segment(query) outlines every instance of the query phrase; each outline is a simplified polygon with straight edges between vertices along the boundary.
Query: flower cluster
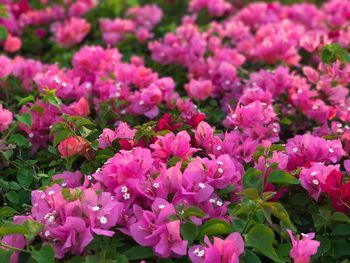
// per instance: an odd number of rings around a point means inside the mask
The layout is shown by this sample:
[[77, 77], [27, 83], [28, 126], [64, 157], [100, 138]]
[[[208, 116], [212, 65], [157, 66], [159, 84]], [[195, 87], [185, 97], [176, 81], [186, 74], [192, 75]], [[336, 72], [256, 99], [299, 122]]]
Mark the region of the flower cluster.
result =
[[0, 200], [4, 207], [0, 209], [0, 253], [13, 262], [32, 261], [75, 261], [156, 262], [160, 260], [198, 263], [279, 262], [345, 262], [348, 258], [350, 211], [350, 54], [350, 1], [329, 0], [318, 6], [310, 3], [292, 4], [236, 1], [216, 0], [164, 1], [142, 1], [144, 6], [136, 5], [137, 1], [108, 1], [85, 0], [40, 1], [36, 4], [23, 0], [14, 2], [5, 0], [0, 5], [0, 31], [5, 54], [0, 55]]

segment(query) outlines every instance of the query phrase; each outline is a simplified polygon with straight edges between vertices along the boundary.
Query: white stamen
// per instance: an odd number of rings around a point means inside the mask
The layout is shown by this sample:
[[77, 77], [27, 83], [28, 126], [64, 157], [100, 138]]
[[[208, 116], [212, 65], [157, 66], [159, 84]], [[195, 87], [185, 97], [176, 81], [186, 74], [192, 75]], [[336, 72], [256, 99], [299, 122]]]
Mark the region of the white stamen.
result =
[[315, 179], [312, 181], [314, 185], [318, 185], [319, 183], [320, 182], [316, 179]]
[[333, 148], [329, 148], [329, 152], [332, 153], [334, 153], [334, 149]]
[[44, 234], [46, 238], [47, 237], [50, 235], [50, 231], [48, 229], [47, 232], [46, 230]]
[[102, 224], [106, 224], [107, 222], [107, 218], [103, 216], [103, 217], [100, 218], [101, 225]]
[[291, 150], [295, 153], [298, 151], [298, 148], [296, 147]]
[[219, 168], [218, 171], [219, 173], [223, 173], [223, 169], [221, 168]]
[[93, 179], [91, 175], [89, 175], [87, 176], [88, 180], [92, 180]]
[[155, 188], [159, 188], [159, 183], [155, 182], [154, 184], [153, 182], [153, 187]]
[[130, 194], [129, 193], [125, 193], [123, 196], [124, 200], [126, 200], [130, 199]]
[[220, 151], [222, 148], [220, 145], [216, 147], [216, 150]]
[[216, 203], [216, 200], [212, 198], [208, 200], [210, 201], [208, 202], [212, 203]]
[[160, 210], [161, 209], [165, 208], [165, 206], [166, 205], [162, 204], [158, 206]]
[[217, 161], [218, 166], [219, 165], [223, 165], [223, 162], [219, 161]]
[[33, 138], [34, 136], [34, 134], [32, 133], [30, 133], [28, 134], [29, 138]]
[[199, 183], [199, 188], [204, 189], [205, 188], [205, 184], [201, 183]]
[[98, 206], [93, 206], [92, 208], [92, 212], [93, 210], [95, 212], [100, 210], [100, 207]]
[[221, 201], [217, 201], [216, 204], [217, 206], [221, 207], [223, 204], [223, 202]]
[[200, 250], [200, 252], [199, 250], [197, 254], [198, 256], [199, 257], [203, 257], [205, 253], [205, 251], [204, 250]]
[[52, 195], [56, 192], [52, 190], [47, 193], [50, 195]]
[[237, 113], [236, 115], [235, 113], [230, 116], [234, 119], [237, 117]]
[[312, 173], [311, 171], [311, 176], [316, 176], [317, 174], [316, 170], [315, 172], [314, 170]]
[[123, 186], [121, 189], [122, 194], [123, 193], [127, 193], [128, 189], [126, 186]]

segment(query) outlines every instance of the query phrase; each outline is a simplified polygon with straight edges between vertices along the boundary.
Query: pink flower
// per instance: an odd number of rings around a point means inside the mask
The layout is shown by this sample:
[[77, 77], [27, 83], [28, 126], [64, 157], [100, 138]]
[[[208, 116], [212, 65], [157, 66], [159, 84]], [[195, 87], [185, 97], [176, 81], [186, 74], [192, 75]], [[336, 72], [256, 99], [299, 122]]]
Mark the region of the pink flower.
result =
[[81, 254], [86, 246], [93, 240], [93, 235], [91, 230], [86, 223], [82, 218], [76, 217], [68, 216], [65, 221], [62, 225], [52, 229], [48, 230], [49, 235], [53, 236], [56, 240], [53, 244], [54, 249], [57, 257], [62, 259], [65, 253], [70, 252], [75, 255]]
[[131, 148], [134, 143], [133, 140], [134, 136], [136, 132], [136, 129], [130, 129], [129, 125], [127, 123], [121, 122], [120, 122], [117, 128], [113, 132], [112, 130], [107, 128], [103, 129], [103, 132], [98, 140], [100, 149], [101, 148], [105, 148], [111, 146], [113, 141], [117, 139], [119, 139], [119, 143], [121, 144], [122, 149], [125, 149], [125, 147]]
[[325, 184], [328, 176], [333, 170], [339, 170], [339, 165], [333, 166], [334, 165], [325, 166], [324, 164], [316, 163], [312, 163], [311, 167], [309, 168], [302, 168], [299, 177], [302, 187], [306, 189], [314, 200], [317, 201], [322, 191], [321, 189], [321, 185]]
[[158, 136], [156, 142], [150, 146], [154, 151], [154, 155], [162, 159], [165, 159], [171, 156], [178, 157], [182, 158], [182, 159], [186, 160], [194, 154], [197, 150], [196, 148], [192, 148], [190, 142], [191, 138], [186, 131], [182, 131], [175, 135], [173, 133], [169, 133], [164, 136]]
[[12, 122], [13, 120], [13, 116], [12, 112], [2, 107], [4, 106], [0, 104], [0, 132], [2, 132], [6, 130]]
[[185, 85], [185, 88], [189, 96], [190, 97], [195, 99], [204, 100], [211, 96], [213, 89], [213, 85], [211, 81], [209, 80], [199, 80], [191, 79], [189, 83]]
[[69, 106], [63, 105], [63, 111], [67, 114], [75, 116], [83, 116], [85, 117], [89, 115], [90, 113], [90, 109], [88, 101], [83, 97], [81, 97], [78, 101], [71, 104]]
[[315, 236], [315, 234], [313, 233], [306, 234], [302, 234], [303, 237], [300, 241], [300, 237], [298, 234], [296, 240], [293, 235], [291, 230], [287, 230], [292, 242], [292, 248], [290, 251], [290, 257], [293, 258], [294, 262], [297, 263], [307, 263], [310, 261], [310, 257], [315, 254], [316, 254], [319, 246], [320, 246], [320, 242], [318, 241], [312, 240]]
[[60, 185], [63, 187], [73, 188], [78, 187], [82, 185], [81, 182], [82, 177], [83, 177], [80, 171], [72, 172], [66, 171], [61, 174], [57, 174], [53, 176], [52, 175], [52, 180], [55, 181], [59, 180], [61, 181]]
[[21, 47], [21, 39], [17, 37], [13, 36], [9, 34], [4, 44], [4, 50], [11, 53], [17, 52]]
[[237, 232], [231, 234], [224, 240], [218, 237], [214, 237], [212, 245], [207, 236], [206, 235], [204, 239], [207, 246], [194, 246], [189, 249], [189, 257], [193, 263], [209, 263], [213, 262], [232, 263], [239, 263], [239, 257], [244, 251], [244, 242], [241, 235]]
[[51, 30], [55, 33], [55, 40], [58, 44], [68, 48], [83, 41], [85, 37], [90, 31], [91, 27], [89, 23], [84, 19], [80, 18], [75, 18], [73, 17], [68, 20], [67, 20], [62, 23], [53, 25]]

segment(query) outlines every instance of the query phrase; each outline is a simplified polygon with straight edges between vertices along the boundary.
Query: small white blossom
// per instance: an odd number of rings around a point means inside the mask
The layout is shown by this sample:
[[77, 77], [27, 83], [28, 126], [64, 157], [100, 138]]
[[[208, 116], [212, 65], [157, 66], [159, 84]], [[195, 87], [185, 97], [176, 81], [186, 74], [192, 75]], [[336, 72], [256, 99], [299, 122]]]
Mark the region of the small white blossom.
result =
[[201, 183], [199, 183], [199, 188], [204, 189], [205, 188], [205, 184]]
[[102, 224], [106, 224], [107, 222], [107, 218], [103, 216], [103, 217], [100, 218], [101, 225]]

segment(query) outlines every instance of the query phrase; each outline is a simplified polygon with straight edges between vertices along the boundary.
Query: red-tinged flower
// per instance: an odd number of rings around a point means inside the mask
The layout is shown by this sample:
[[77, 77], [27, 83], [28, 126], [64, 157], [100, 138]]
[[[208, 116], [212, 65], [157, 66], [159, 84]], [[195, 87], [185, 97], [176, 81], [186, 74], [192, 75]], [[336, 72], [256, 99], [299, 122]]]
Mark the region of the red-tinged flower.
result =
[[32, 9], [28, 2], [28, 0], [22, 0], [18, 2], [16, 2], [11, 4], [11, 13], [17, 18], [23, 13], [25, 13], [31, 10]]
[[174, 123], [171, 114], [167, 113], [165, 114], [164, 114], [158, 122], [158, 127], [157, 129], [158, 131], [165, 130], [175, 131], [176, 130], [184, 124], [182, 123]]
[[63, 158], [70, 157], [76, 154], [83, 154], [87, 152], [90, 147], [90, 144], [83, 137], [79, 136], [75, 137], [76, 136], [70, 136], [59, 143], [58, 150]]
[[192, 116], [192, 117], [187, 119], [187, 125], [188, 123], [191, 127], [196, 128], [200, 122], [205, 120], [206, 116], [206, 115], [202, 113], [199, 113]]
[[343, 173], [339, 171], [335, 170], [333, 170], [328, 176], [325, 183], [321, 185], [322, 190], [327, 193], [330, 198], [335, 209], [342, 212], [346, 212], [349, 210], [350, 206], [350, 181], [349, 181], [345, 184], [343, 184]]
[[9, 34], [4, 44], [4, 50], [11, 53], [17, 52], [21, 47], [21, 39], [15, 36], [13, 36]]

